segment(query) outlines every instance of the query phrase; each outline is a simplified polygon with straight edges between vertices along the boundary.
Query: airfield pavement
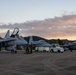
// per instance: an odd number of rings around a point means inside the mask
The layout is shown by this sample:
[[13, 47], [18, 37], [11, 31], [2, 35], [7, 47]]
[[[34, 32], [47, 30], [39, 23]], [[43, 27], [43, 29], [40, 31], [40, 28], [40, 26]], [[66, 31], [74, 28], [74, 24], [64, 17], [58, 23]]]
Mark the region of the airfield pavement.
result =
[[49, 53], [51, 52], [47, 53], [48, 52], [42, 53], [44, 52], [40, 53], [33, 52], [33, 54], [24, 54], [24, 51], [18, 51], [18, 53], [16, 54], [11, 54], [11, 53], [7, 51], [3, 51], [1, 52], [0, 53], [0, 75], [76, 75], [76, 51], [71, 52], [69, 51], [63, 52], [65, 53]]

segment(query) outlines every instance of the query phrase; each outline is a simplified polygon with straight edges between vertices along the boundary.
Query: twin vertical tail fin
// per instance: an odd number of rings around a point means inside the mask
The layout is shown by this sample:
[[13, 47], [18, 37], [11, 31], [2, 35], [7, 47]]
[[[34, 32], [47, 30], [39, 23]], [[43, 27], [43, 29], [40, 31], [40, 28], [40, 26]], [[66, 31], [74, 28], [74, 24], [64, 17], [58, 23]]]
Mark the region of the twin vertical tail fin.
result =
[[31, 36], [30, 35], [29, 44], [32, 44], [33, 42], [33, 37]]
[[9, 39], [10, 37], [10, 30], [8, 30], [5, 36], [5, 39]]

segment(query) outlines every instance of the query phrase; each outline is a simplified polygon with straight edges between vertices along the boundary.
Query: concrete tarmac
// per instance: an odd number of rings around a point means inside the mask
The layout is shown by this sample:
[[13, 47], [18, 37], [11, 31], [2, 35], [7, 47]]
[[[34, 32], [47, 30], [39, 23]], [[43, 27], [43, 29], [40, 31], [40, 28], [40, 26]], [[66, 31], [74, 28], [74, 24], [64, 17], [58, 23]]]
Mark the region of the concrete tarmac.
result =
[[0, 75], [76, 75], [76, 51], [70, 52], [71, 51], [67, 51], [63, 53], [52, 53], [48, 52], [50, 53], [45, 52], [43, 53], [44, 52], [41, 53], [33, 52], [33, 54], [24, 54], [24, 51], [18, 51], [18, 53], [16, 54], [11, 54], [11, 53], [7, 51], [4, 51], [0, 52]]

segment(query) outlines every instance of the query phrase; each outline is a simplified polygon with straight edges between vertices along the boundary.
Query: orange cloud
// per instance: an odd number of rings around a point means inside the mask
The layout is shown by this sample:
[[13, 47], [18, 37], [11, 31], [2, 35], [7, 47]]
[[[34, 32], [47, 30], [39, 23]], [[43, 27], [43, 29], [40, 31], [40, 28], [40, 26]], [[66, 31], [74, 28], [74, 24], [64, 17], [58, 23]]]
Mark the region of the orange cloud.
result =
[[[34, 20], [36, 21], [34, 21], [21, 23], [17, 23], [10, 25], [12, 24], [6, 25], [0, 25], [0, 30], [1, 28], [6, 29], [11, 29], [9, 30], [16, 28], [14, 27], [19, 27], [17, 28], [21, 29], [20, 33], [22, 36], [26, 36], [35, 35], [40, 36], [46, 38], [54, 39], [55, 37], [55, 39], [59, 38], [64, 39], [62, 38], [68, 39], [72, 39], [76, 40], [76, 15], [64, 15], [66, 16], [51, 18], [39, 21]], [[3, 34], [1, 33], [0, 33], [1, 35]]]

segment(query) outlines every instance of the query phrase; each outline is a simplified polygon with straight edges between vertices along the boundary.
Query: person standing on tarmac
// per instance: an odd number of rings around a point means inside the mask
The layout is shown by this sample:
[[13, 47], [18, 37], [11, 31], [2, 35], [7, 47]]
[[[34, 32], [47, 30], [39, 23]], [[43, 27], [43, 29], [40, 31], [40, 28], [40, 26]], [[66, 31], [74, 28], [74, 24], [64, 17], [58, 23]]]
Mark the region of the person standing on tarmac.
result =
[[30, 53], [31, 55], [33, 50], [32, 44], [29, 45]]
[[73, 52], [73, 48], [70, 46], [69, 45], [69, 49], [72, 53]]
[[26, 45], [26, 49], [24, 53], [25, 54], [29, 54], [29, 44]]

